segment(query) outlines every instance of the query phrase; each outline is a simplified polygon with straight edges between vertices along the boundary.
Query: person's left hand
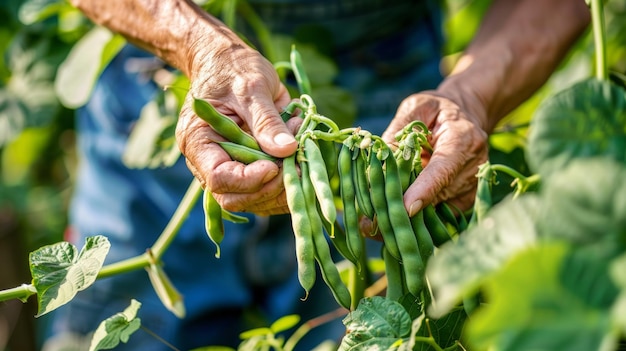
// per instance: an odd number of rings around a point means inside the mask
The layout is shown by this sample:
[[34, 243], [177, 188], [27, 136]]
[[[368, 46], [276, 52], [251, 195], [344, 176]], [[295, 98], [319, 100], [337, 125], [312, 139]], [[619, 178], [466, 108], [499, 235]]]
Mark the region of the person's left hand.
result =
[[488, 150], [487, 133], [482, 129], [484, 124], [480, 116], [469, 111], [481, 111], [480, 106], [462, 106], [440, 92], [429, 91], [408, 96], [400, 105], [393, 120], [382, 136], [385, 141], [391, 144], [395, 143], [394, 134], [413, 120], [420, 120], [425, 123], [431, 132], [429, 141], [433, 149], [433, 154], [423, 153], [422, 158], [424, 168], [417, 178], [404, 194], [405, 207], [411, 216], [427, 205], [448, 201], [463, 210], [471, 208], [475, 196], [477, 180], [475, 176], [479, 166], [488, 159]]

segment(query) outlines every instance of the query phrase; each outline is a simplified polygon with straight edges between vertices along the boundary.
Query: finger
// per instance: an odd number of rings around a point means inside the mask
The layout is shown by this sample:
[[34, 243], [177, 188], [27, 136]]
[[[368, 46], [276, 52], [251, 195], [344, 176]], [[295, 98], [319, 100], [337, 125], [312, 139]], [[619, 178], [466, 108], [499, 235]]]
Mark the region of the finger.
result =
[[279, 106], [284, 106], [288, 104], [290, 100], [287, 92], [283, 85], [281, 85], [281, 90], [276, 101], [269, 99], [267, 94], [260, 94], [249, 97], [240, 106], [246, 106], [247, 110], [243, 113], [240, 113], [241, 116], [248, 116], [245, 121], [251, 127], [251, 132], [258, 142], [264, 152], [279, 158], [284, 158], [294, 153], [297, 147], [297, 142], [281, 117], [279, 113]]
[[217, 144], [212, 142], [212, 138], [219, 138], [209, 125], [194, 115], [182, 113], [176, 131], [181, 152], [185, 155], [187, 164], [193, 175], [199, 180], [203, 187], [208, 187], [211, 191], [220, 193], [231, 192], [249, 193], [260, 190], [263, 185], [278, 175], [279, 171], [278, 165], [271, 161], [261, 160], [248, 165], [233, 161], [227, 153]]
[[[414, 215], [425, 206], [434, 202], [439, 197], [445, 199], [456, 196], [460, 192], [464, 192], [472, 186], [473, 176], [478, 168], [474, 168], [485, 158], [486, 140], [486, 134], [476, 128], [470, 123], [465, 120], [457, 118], [442, 122], [433, 139], [435, 149], [428, 162], [413, 184], [407, 190], [404, 196], [404, 203], [410, 215]], [[445, 189], [458, 179], [463, 179], [449, 189]], [[442, 194], [443, 189], [447, 191]]]
[[270, 213], [272, 214], [287, 213], [288, 209], [286, 199], [284, 188], [282, 184], [282, 177], [275, 177], [256, 192], [248, 194], [234, 193], [215, 194], [216, 199], [221, 206], [229, 211], [240, 212], [250, 212], [261, 215]]

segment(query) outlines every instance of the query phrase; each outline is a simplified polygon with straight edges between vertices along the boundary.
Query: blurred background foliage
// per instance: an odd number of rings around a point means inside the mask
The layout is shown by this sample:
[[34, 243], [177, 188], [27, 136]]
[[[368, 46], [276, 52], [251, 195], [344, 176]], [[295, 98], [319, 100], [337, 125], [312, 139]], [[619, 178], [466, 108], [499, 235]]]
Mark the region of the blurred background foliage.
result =
[[[29, 252], [43, 245], [61, 240], [67, 224], [66, 211], [72, 188], [73, 174], [76, 164], [73, 123], [73, 106], [61, 102], [59, 91], [72, 90], [72, 86], [55, 86], [60, 67], [74, 46], [92, 27], [91, 23], [65, 0], [3, 0], [0, 4], [0, 99], [0, 250], [0, 265], [8, 274], [0, 275], [0, 288], [15, 286], [29, 280], [27, 260]], [[524, 173], [528, 173], [524, 157], [526, 131], [533, 112], [545, 97], [569, 86], [575, 81], [592, 75], [594, 57], [592, 36], [589, 31], [578, 43], [567, 59], [549, 81], [530, 99], [504, 119], [491, 137], [492, 163], [507, 164]], [[446, 44], [441, 69], [447, 72], [459, 54], [472, 38], [491, 0], [445, 0], [446, 11], [445, 26]], [[626, 72], [626, 0], [610, 0], [605, 3], [606, 26], [608, 41], [607, 58], [614, 77], [623, 77]], [[503, 196], [510, 191], [509, 182], [503, 177], [497, 189], [499, 196]], [[102, 57], [96, 66], [100, 67], [107, 62], [107, 50], [96, 48]], [[155, 138], [160, 137], [171, 147], [171, 135], [157, 131]], [[8, 336], [0, 329], [0, 349], [6, 348]], [[208, 7], [232, 0], [212, 0], [202, 2]], [[223, 11], [227, 22], [233, 20], [233, 12]], [[26, 351], [27, 347], [14, 344], [12, 348]], [[77, 71], [90, 68], [74, 67]], [[216, 6], [227, 9], [232, 7]]]

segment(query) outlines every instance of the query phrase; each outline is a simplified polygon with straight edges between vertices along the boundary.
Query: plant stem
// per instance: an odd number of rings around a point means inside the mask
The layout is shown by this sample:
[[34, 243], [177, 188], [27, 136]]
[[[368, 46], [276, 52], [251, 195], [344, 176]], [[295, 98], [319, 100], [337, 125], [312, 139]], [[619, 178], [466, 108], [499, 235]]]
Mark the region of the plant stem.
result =
[[149, 266], [154, 261], [159, 261], [162, 256], [176, 236], [180, 228], [191, 211], [198, 198], [202, 193], [202, 189], [198, 180], [194, 178], [188, 188], [177, 208], [167, 225], [150, 249], [150, 254], [147, 253], [117, 262], [106, 265], [101, 269], [98, 275], [98, 279], [128, 272]]
[[108, 277], [124, 273], [143, 268], [149, 266], [150, 262], [150, 258], [148, 254], [144, 252], [144, 254], [126, 259], [121, 261], [105, 265], [101, 269], [98, 274], [97, 279], [108, 278]]
[[13, 288], [6, 289], [4, 290], [0, 290], [0, 301], [3, 301], [15, 299], [19, 299], [24, 302], [32, 295], [37, 294], [37, 292], [34, 286], [30, 284], [21, 284], [23, 285]]
[[600, 80], [608, 80], [608, 73], [606, 57], [606, 41], [604, 18], [602, 0], [590, 0], [591, 6], [592, 24], [596, 54], [596, 77]]
[[511, 176], [511, 177], [521, 179], [526, 181], [527, 177], [510, 167], [505, 165], [499, 164], [493, 164], [490, 166], [493, 171], [499, 172], [503, 172]]
[[151, 248], [152, 255], [157, 261], [160, 259], [176, 236], [180, 228], [188, 216], [197, 200], [203, 192], [202, 188], [198, 180], [194, 178], [188, 188], [177, 208], [166, 227]]

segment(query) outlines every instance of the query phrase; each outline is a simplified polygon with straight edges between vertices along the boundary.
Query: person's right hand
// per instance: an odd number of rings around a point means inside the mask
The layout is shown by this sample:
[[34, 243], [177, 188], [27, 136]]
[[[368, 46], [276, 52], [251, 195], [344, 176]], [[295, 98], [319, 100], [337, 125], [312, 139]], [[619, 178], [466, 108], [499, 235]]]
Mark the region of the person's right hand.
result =
[[194, 98], [206, 99], [222, 114], [230, 117], [255, 138], [264, 152], [278, 158], [289, 156], [295, 152], [297, 143], [288, 127], [282, 120], [279, 113], [291, 100], [287, 90], [280, 80], [273, 65], [258, 52], [241, 42], [230, 42], [222, 48], [199, 49], [195, 54], [190, 73], [191, 86], [179, 118], [176, 134], [179, 146], [190, 170], [203, 186], [211, 190], [217, 200], [224, 209], [237, 212], [250, 212], [262, 215], [288, 213], [280, 169], [277, 163], [263, 160], [247, 165], [233, 160], [214, 140], [223, 140], [211, 126], [194, 114], [191, 103]]

